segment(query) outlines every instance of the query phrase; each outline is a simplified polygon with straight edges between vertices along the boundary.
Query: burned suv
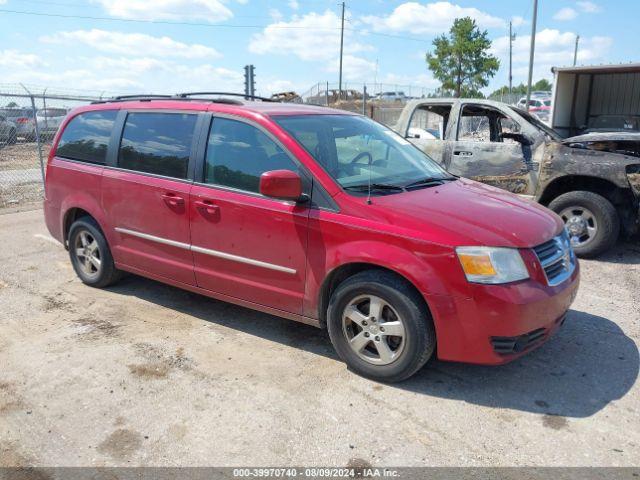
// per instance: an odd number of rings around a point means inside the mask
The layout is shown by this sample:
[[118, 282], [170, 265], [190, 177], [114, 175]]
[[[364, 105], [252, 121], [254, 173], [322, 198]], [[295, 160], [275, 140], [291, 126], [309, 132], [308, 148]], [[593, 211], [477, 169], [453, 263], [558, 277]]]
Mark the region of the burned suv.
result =
[[[603, 142], [594, 134], [564, 139], [534, 116], [521, 109], [503, 103], [476, 99], [421, 99], [408, 102], [396, 126], [397, 131], [453, 174], [486, 183], [535, 200], [556, 212], [564, 221], [576, 253], [583, 257], [595, 257], [614, 245], [621, 231], [628, 235], [637, 232], [640, 192], [640, 139], [621, 132], [614, 142], [609, 133]], [[428, 134], [435, 129], [439, 135]]]

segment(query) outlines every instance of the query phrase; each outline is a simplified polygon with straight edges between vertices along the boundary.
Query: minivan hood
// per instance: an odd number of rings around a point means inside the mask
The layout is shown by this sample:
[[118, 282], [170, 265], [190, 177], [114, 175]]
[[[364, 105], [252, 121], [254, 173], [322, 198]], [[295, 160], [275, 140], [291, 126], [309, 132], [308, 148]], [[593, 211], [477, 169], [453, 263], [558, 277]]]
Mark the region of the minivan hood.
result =
[[563, 225], [562, 220], [554, 213], [538, 204], [497, 188], [467, 179], [462, 178], [440, 185], [399, 194], [376, 197], [373, 202], [377, 213], [394, 226], [416, 232], [420, 237], [433, 242], [452, 246], [473, 245], [530, 248], [545, 242], [561, 232]]

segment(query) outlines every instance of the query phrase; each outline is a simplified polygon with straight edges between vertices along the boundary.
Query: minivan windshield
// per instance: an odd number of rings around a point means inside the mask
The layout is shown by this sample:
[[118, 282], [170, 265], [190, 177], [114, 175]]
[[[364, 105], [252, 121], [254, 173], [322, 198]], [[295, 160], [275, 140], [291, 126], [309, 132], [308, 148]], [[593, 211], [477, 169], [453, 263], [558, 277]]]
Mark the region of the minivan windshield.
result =
[[391, 130], [365, 117], [352, 115], [321, 115], [275, 116], [274, 120], [297, 140], [305, 149], [344, 189], [351, 190], [373, 185], [376, 194], [385, 193], [396, 193], [409, 186], [427, 185], [431, 182], [442, 181], [453, 178], [445, 170], [409, 142]]

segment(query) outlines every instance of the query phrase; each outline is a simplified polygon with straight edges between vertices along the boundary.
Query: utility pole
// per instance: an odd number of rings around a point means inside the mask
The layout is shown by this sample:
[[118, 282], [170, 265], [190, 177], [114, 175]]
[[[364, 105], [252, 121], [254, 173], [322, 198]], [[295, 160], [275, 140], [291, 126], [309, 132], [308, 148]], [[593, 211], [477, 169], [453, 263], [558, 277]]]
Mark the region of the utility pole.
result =
[[[509, 25], [509, 94], [511, 97], [512, 93], [512, 57], [513, 43], [516, 39], [516, 35], [512, 33], [512, 23], [510, 20]], [[511, 101], [511, 99], [508, 100]]]
[[531, 96], [532, 79], [535, 48], [536, 25], [537, 21], [538, 0], [534, 0], [533, 8], [532, 25], [531, 39], [530, 48], [530, 58], [529, 63], [528, 82], [527, 87], [526, 106], [528, 112], [529, 110], [529, 104]]
[[575, 46], [574, 53], [573, 66], [576, 66], [577, 61], [578, 49], [579, 45], [580, 35], [576, 35]]
[[345, 5], [345, 2], [342, 2], [341, 28], [340, 43], [340, 47], [339, 70], [339, 99], [343, 98], [342, 97], [342, 86], [343, 64], [343, 53], [344, 31]]

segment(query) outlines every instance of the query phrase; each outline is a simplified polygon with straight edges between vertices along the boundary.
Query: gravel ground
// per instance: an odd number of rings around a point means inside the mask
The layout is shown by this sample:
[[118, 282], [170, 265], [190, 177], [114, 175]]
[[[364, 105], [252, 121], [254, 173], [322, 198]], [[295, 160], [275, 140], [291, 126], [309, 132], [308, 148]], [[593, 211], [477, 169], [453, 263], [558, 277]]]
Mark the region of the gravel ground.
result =
[[640, 324], [640, 246], [623, 244], [599, 261], [582, 261], [582, 287], [565, 325], [548, 344], [520, 360], [504, 367], [483, 367], [433, 361], [411, 380], [392, 386], [369, 381], [350, 373], [335, 355], [324, 331], [226, 304], [131, 275], [107, 291], [83, 286], [73, 273], [66, 252], [46, 232], [40, 210], [0, 215], [0, 465], [78, 466], [283, 465], [369, 465], [377, 466], [456, 465], [493, 466], [547, 465], [562, 466], [635, 466], [640, 458], [640, 391], [638, 383]]
[[[0, 145], [0, 208], [20, 206], [36, 201], [42, 201], [44, 191], [36, 142], [20, 142], [13, 145]], [[43, 159], [46, 160], [51, 145], [46, 143], [43, 147]]]

